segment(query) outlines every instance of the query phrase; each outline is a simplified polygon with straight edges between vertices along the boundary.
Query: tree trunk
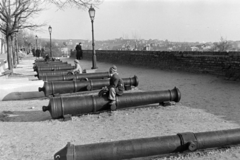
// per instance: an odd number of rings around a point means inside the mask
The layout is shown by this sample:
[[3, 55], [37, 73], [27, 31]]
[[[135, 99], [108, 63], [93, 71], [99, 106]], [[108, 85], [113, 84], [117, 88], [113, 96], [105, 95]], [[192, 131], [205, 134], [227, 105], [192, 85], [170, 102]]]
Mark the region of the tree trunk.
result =
[[7, 48], [7, 55], [8, 65], [8, 69], [9, 69], [11, 73], [13, 73], [13, 69], [12, 56], [12, 51], [11, 42], [11, 38], [8, 36], [6, 36]]
[[16, 50], [16, 59], [18, 65], [19, 63], [19, 49], [17, 35], [15, 40]]
[[3, 39], [1, 37], [1, 54], [3, 54]]
[[12, 46], [11, 44], [12, 52], [11, 52], [13, 56], [13, 67], [16, 68], [16, 54], [15, 49], [14, 38], [15, 37], [11, 36], [11, 42]]

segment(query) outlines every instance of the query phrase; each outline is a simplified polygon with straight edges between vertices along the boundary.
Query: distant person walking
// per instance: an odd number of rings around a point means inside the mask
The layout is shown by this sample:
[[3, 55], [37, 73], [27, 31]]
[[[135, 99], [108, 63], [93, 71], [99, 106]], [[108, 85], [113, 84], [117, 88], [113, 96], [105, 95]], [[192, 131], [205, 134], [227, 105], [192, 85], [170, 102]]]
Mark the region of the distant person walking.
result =
[[44, 57], [45, 56], [45, 52], [44, 48], [41, 48], [41, 57]]
[[75, 49], [76, 51], [76, 59], [80, 60], [81, 59], [83, 58], [82, 54], [82, 50], [81, 41], [78, 45], [77, 44]]
[[37, 59], [40, 57], [41, 51], [39, 48], [37, 48], [36, 53]]
[[33, 47], [32, 52], [33, 56], [36, 57], [36, 51]]

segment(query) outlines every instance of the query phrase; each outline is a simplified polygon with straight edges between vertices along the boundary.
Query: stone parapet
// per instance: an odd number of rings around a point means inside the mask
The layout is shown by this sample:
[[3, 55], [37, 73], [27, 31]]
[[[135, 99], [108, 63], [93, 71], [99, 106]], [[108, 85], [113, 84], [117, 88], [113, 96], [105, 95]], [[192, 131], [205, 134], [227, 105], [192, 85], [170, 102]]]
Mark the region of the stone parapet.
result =
[[[240, 80], [240, 53], [238, 52], [195, 52], [188, 51], [190, 52], [168, 51], [126, 51], [104, 50], [96, 50], [97, 57], [97, 61], [105, 62], [109, 62], [117, 64], [124, 64], [131, 65], [144, 66], [162, 69], [169, 70], [179, 70], [183, 71], [203, 73], [207, 73], [220, 76], [223, 76], [231, 80]], [[83, 55], [84, 59], [88, 59], [91, 60], [92, 56], [92, 50], [84, 50]], [[74, 53], [71, 53], [72, 57], [76, 57]]]

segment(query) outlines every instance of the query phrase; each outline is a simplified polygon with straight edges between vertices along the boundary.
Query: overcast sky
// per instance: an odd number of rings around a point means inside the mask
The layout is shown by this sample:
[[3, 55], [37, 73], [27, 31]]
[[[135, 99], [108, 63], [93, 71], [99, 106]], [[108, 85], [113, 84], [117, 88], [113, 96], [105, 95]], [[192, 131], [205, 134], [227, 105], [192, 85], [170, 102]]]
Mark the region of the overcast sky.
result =
[[[127, 38], [156, 39], [174, 41], [200, 42], [219, 41], [221, 37], [228, 40], [240, 40], [240, 0], [106, 0], [97, 8], [95, 8], [96, 14], [94, 24], [95, 40], [105, 40], [118, 38], [122, 37]], [[48, 9], [44, 11], [34, 19], [38, 22], [46, 22], [47, 24], [52, 26], [52, 37], [58, 39], [87, 39], [91, 40], [91, 22], [89, 17], [88, 10], [79, 10], [75, 8], [67, 8], [63, 10], [59, 10], [55, 7], [48, 5]], [[41, 38], [48, 38], [49, 34], [46, 26], [41, 32], [35, 33]]]

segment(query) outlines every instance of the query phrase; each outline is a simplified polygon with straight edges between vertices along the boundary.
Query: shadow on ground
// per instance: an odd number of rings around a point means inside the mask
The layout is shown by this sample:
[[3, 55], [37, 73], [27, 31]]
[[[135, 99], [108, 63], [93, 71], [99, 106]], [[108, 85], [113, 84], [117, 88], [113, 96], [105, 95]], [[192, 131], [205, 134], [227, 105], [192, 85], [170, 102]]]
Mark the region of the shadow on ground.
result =
[[6, 101], [19, 100], [32, 100], [41, 99], [45, 99], [48, 97], [45, 97], [44, 92], [32, 91], [30, 92], [12, 92], [3, 97], [2, 101]]
[[49, 113], [48, 112], [38, 111], [2, 111], [4, 112], [0, 112], [0, 121], [5, 122], [36, 122], [50, 120], [52, 119]]

